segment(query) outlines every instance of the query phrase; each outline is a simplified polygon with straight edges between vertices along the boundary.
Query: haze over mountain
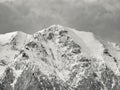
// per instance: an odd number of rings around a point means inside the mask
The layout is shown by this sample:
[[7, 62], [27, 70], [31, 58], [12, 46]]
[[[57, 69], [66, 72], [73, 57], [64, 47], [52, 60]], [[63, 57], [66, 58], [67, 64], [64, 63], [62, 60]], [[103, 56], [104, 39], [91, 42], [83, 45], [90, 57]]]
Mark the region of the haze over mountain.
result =
[[49, 27], [39, 31], [33, 34], [27, 34], [23, 32], [19, 31], [2, 34], [0, 36], [0, 90], [120, 90], [120, 45], [112, 42], [103, 40], [99, 38], [97, 38], [97, 36], [90, 32], [80, 31], [70, 28], [58, 25], [53, 25]]
[[0, 0], [0, 33], [4, 33], [12, 31], [23, 31], [29, 33], [35, 33], [39, 28], [39, 30], [45, 27], [47, 27], [53, 24], [58, 24], [70, 27], [72, 27], [78, 30], [87, 31], [91, 31], [93, 32], [104, 39], [106, 39], [110, 41], [120, 42], [119, 37], [120, 39], [120, 24], [119, 26], [120, 20], [120, 1], [118, 0], [48, 0], [50, 1], [46, 0]]

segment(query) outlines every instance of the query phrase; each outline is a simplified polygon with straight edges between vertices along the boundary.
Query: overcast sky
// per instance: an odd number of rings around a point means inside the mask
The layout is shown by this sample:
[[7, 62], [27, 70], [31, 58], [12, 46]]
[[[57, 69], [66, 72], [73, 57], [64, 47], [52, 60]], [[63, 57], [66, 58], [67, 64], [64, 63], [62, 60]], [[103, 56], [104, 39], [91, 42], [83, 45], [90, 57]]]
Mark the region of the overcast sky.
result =
[[0, 0], [0, 33], [5, 33], [13, 31], [23, 31], [27, 33], [33, 33], [38, 31], [53, 24], [59, 24], [65, 26], [66, 26], [77, 29], [77, 30], [86, 31], [90, 31], [101, 37], [103, 39], [104, 39], [120, 43], [120, 0]]

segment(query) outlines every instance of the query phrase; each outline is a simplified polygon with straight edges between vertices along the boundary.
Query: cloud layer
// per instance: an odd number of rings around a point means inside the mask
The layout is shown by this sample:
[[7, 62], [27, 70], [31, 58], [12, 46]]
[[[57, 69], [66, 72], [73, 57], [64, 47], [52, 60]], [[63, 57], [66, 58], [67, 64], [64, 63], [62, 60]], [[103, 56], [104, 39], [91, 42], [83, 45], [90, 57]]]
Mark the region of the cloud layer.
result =
[[91, 31], [103, 38], [106, 39], [108, 39], [112, 41], [120, 42], [119, 37], [120, 39], [120, 24], [119, 26], [120, 20], [120, 1], [118, 0], [12, 0], [14, 1], [8, 0], [2, 0], [2, 3], [0, 3], [0, 33], [5, 33], [11, 31], [21, 30], [28, 33], [32, 33], [37, 31], [45, 27], [47, 27], [53, 24], [59, 24], [75, 28], [79, 30]]

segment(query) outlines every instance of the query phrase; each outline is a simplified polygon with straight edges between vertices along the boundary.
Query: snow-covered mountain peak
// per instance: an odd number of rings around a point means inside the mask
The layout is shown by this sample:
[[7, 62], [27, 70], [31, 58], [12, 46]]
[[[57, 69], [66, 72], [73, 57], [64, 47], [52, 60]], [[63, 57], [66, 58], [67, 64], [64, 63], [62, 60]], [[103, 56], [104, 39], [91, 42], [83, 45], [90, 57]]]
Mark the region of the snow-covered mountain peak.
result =
[[0, 34], [0, 44], [4, 45], [5, 44], [9, 43], [13, 41], [14, 38], [14, 40], [17, 39], [15, 40], [20, 39], [18, 40], [19, 42], [21, 38], [21, 42], [23, 38], [24, 39], [25, 35], [26, 36], [30, 37], [31, 36], [23, 32], [19, 31], [14, 31], [16, 32], [12, 32], [4, 34]]
[[[38, 32], [39, 33], [43, 34], [44, 32], [44, 34], [47, 33], [51, 34], [50, 36], [52, 37], [52, 33], [54, 35], [55, 33], [57, 37], [58, 36], [59, 39], [59, 35], [66, 32], [66, 35], [73, 39], [73, 41], [77, 43], [77, 44], [81, 46], [81, 49], [84, 51], [82, 52], [88, 55], [86, 56], [89, 56], [94, 57], [99, 59], [103, 59], [102, 56], [104, 48], [100, 41], [95, 38], [94, 34], [91, 32], [81, 31], [77, 31], [77, 30], [66, 27], [65, 27], [58, 25], [51, 25], [53, 26], [48, 27], [50, 28], [44, 29]], [[48, 38], [50, 38], [49, 36]]]
[[1, 34], [0, 37], [0, 43], [4, 44], [5, 43], [9, 43], [11, 38], [17, 35], [17, 32], [10, 32], [12, 33]]
[[66, 27], [65, 27], [58, 25], [53, 25], [40, 31], [32, 35], [26, 34], [22, 32], [14, 32], [2, 35], [0, 35], [1, 39], [0, 40], [1, 44], [0, 45], [0, 83], [0, 89], [7, 90], [62, 90], [119, 90], [120, 74], [120, 54], [118, 45], [104, 41], [103, 43], [101, 40], [97, 39], [95, 35], [91, 32], [79, 31]]
[[9, 63], [13, 62], [15, 57], [18, 52], [19, 54], [19, 52], [24, 46], [28, 41], [30, 39], [31, 35], [18, 31], [14, 32], [3, 34], [0, 35], [0, 54], [1, 52], [0, 56], [0, 60], [4, 61], [4, 64], [8, 65]]

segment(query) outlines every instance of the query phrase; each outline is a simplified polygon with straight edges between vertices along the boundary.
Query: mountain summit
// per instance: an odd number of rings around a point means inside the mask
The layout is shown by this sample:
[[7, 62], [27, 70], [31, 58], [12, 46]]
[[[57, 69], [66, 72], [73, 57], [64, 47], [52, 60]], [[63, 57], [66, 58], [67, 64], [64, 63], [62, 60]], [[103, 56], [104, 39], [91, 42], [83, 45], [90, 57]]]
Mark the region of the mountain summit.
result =
[[91, 32], [79, 31], [66, 27], [65, 27], [58, 25], [53, 25], [36, 33], [32, 35], [27, 34], [19, 31], [0, 35], [0, 90], [120, 90], [120, 46], [117, 44], [112, 42], [104, 41], [99, 39], [92, 33]]

